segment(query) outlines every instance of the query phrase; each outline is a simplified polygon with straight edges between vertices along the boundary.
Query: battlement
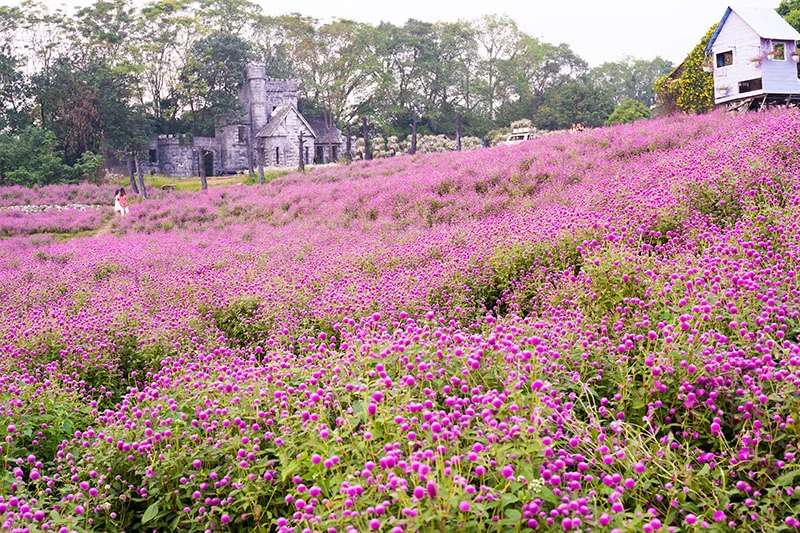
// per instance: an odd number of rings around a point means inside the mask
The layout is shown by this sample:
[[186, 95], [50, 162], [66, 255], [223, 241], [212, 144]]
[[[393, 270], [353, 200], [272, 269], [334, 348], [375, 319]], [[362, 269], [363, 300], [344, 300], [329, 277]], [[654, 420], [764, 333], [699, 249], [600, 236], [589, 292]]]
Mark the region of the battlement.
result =
[[259, 79], [267, 79], [266, 64], [253, 63], [249, 63], [246, 67], [245, 74], [246, 80]]
[[297, 92], [299, 88], [299, 84], [297, 80], [273, 78], [266, 78], [266, 90], [269, 92]]

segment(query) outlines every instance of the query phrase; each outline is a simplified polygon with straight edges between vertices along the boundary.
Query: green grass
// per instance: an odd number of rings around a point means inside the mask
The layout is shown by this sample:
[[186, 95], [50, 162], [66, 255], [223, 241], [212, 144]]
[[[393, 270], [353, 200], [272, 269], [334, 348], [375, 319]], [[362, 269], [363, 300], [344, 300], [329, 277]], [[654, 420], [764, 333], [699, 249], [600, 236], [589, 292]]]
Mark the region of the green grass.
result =
[[[145, 184], [147, 188], [160, 189], [165, 185], [175, 186], [175, 190], [188, 191], [197, 191], [201, 190], [201, 185], [200, 178], [196, 176], [187, 178], [173, 178], [157, 174], [153, 175], [145, 175]], [[258, 184], [259, 178], [257, 173], [255, 176], [249, 176], [245, 173], [225, 176], [212, 176], [207, 178], [209, 187], [226, 186], [237, 184], [245, 184], [249, 185]], [[295, 169], [279, 169], [265, 170], [265, 178], [267, 182], [290, 173]], [[112, 184], [122, 186], [129, 186], [130, 182], [127, 177], [121, 177], [111, 181]]]

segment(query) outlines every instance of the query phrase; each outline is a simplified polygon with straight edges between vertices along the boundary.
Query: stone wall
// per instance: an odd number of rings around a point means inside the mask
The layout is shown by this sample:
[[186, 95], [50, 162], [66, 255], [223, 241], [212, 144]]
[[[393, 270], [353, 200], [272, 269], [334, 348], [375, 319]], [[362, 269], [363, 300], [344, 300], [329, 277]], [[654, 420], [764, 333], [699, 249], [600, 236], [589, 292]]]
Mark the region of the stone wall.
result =
[[[251, 134], [249, 126], [239, 125], [229, 125], [218, 130], [216, 139], [219, 149], [218, 162], [215, 161], [215, 173], [228, 174], [245, 171], [249, 168], [248, 163], [248, 156], [247, 152], [248, 148], [247, 140]], [[240, 141], [239, 128], [243, 128], [242, 133], [244, 142]]]

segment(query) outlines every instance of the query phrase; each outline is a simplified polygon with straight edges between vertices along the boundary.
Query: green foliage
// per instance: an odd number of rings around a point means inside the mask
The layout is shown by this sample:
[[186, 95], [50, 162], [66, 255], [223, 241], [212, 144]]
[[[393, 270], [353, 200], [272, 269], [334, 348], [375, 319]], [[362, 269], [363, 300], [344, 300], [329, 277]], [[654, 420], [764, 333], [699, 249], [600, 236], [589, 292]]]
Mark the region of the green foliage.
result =
[[89, 151], [83, 153], [73, 167], [73, 174], [76, 179], [81, 181], [86, 180], [93, 183], [99, 184], [104, 180], [105, 172], [105, 161], [102, 155]]
[[213, 136], [215, 127], [239, 118], [242, 108], [239, 98], [239, 90], [244, 83], [246, 66], [250, 58], [250, 44], [237, 35], [226, 33], [211, 34], [199, 40], [192, 46], [190, 60], [180, 75], [187, 98], [191, 103], [192, 119], [195, 125], [194, 134], [199, 135]]
[[709, 111], [713, 108], [713, 74], [702, 71], [702, 66], [705, 60], [705, 49], [715, 30], [716, 25], [709, 29], [698, 45], [694, 48], [679, 67], [671, 74], [658, 79], [655, 83], [654, 88], [662, 113], [669, 113], [677, 111], [703, 113]]
[[551, 130], [567, 129], [578, 122], [590, 127], [602, 126], [614, 108], [613, 100], [607, 92], [583, 83], [573, 82], [550, 91], [547, 95], [544, 103], [538, 112], [535, 122], [536, 128]]
[[800, 0], [782, 0], [776, 10], [791, 26], [800, 31]]
[[607, 126], [624, 123], [630, 123], [638, 120], [650, 118], [650, 110], [645, 105], [638, 101], [632, 100], [626, 100], [616, 107], [613, 113], [608, 118], [605, 123]]
[[597, 86], [602, 87], [611, 93], [617, 106], [627, 100], [634, 100], [649, 108], [655, 103], [655, 96], [653, 90], [653, 84], [660, 77], [670, 73], [674, 67], [671, 62], [658, 57], [651, 61], [646, 61], [629, 57], [621, 61], [604, 63], [593, 69], [589, 74], [590, 80]]
[[12, 131], [18, 130], [28, 122], [27, 95], [28, 89], [24, 82], [24, 77], [18, 69], [19, 61], [9, 53], [5, 53], [4, 47], [0, 43], [0, 132], [8, 128]]
[[0, 185], [22, 185], [27, 186], [53, 184], [71, 180], [73, 173], [72, 169], [65, 165], [62, 159], [62, 154], [57, 145], [56, 137], [53, 132], [33, 126], [28, 126], [17, 133], [5, 134], [0, 134]]

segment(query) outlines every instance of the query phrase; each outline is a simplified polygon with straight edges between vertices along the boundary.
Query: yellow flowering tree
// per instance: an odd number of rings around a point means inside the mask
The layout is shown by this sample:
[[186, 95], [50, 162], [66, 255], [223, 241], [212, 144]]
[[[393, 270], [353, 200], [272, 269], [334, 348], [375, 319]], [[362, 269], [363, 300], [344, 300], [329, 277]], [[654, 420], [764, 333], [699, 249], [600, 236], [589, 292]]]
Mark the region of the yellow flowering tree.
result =
[[713, 75], [703, 71], [702, 67], [705, 60], [705, 49], [717, 25], [714, 25], [706, 34], [701, 41], [672, 73], [657, 80], [654, 85], [654, 89], [658, 103], [662, 113], [667, 114], [678, 111], [702, 113], [709, 111], [713, 108], [713, 94], [714, 88]]

